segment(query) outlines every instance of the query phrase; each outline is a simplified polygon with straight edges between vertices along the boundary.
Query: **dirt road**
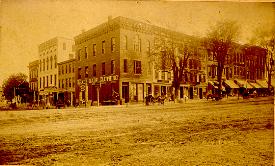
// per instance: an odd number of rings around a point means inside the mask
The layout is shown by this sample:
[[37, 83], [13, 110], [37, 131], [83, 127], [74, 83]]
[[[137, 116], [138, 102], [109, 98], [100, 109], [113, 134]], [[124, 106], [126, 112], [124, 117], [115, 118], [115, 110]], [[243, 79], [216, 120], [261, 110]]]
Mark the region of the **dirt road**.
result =
[[20, 164], [43, 165], [61, 164], [68, 165], [180, 165], [273, 165], [274, 143], [274, 109], [273, 98], [257, 98], [257, 99], [234, 101], [213, 101], [197, 103], [189, 103], [148, 106], [127, 106], [56, 110], [22, 111], [0, 111], [0, 164]]

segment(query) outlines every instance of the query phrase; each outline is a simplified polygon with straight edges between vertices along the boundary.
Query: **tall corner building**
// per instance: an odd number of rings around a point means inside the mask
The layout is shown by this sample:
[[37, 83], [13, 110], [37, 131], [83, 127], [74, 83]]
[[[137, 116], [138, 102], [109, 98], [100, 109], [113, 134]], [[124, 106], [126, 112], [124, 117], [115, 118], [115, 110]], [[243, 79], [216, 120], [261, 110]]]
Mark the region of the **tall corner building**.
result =
[[[111, 100], [114, 93], [118, 93], [125, 102], [134, 101], [143, 101], [145, 96], [149, 94], [158, 95], [163, 94], [168, 95], [172, 93], [172, 85], [173, 75], [172, 71], [163, 71], [156, 68], [157, 63], [154, 59], [152, 52], [154, 48], [154, 44], [162, 38], [166, 39], [168, 44], [173, 42], [181, 44], [193, 40], [193, 37], [153, 25], [137, 21], [123, 17], [117, 17], [113, 19], [109, 17], [108, 21], [80, 34], [75, 37], [75, 51], [76, 56], [75, 67], [75, 89], [77, 101], [97, 101], [98, 89], [99, 91], [99, 102]], [[199, 64], [203, 58], [194, 58], [190, 63], [194, 64], [190, 72], [186, 75], [190, 81], [182, 84], [180, 88], [180, 96], [183, 97], [184, 91], [189, 91], [190, 87], [193, 95], [193, 87], [197, 87], [197, 92], [201, 93], [206, 90], [206, 85], [198, 86], [198, 80], [205, 83], [206, 67], [202, 68]], [[205, 54], [203, 57], [207, 57]]]
[[48, 100], [49, 98], [53, 99], [53, 98], [57, 99], [58, 97], [57, 93], [58, 85], [58, 63], [69, 59], [71, 57], [70, 56], [74, 55], [73, 49], [74, 41], [71, 39], [69, 39], [61, 37], [56, 37], [40, 44], [38, 47], [39, 66], [38, 73], [38, 85], [39, 95], [46, 96]]

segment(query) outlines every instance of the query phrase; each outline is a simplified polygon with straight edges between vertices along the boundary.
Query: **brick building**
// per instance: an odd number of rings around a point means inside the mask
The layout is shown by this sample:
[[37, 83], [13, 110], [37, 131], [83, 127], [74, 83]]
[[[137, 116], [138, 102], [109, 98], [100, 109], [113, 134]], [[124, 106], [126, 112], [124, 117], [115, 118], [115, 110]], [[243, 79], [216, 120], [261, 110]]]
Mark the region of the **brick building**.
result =
[[63, 101], [68, 102], [72, 105], [75, 100], [75, 64], [75, 60], [72, 56], [71, 59], [61, 62], [58, 63], [58, 83], [59, 91], [58, 98]]
[[[240, 45], [235, 43], [229, 50], [228, 56], [227, 54], [226, 59], [222, 80], [223, 78], [223, 90], [231, 94], [238, 94], [239, 88], [243, 87], [247, 89], [261, 89], [268, 88], [265, 79], [264, 81], [266, 50], [256, 46]], [[208, 90], [212, 92], [209, 93], [215, 93], [215, 88], [216, 90], [218, 86], [217, 79], [217, 62], [215, 58], [209, 51], [208, 54], [208, 76], [209, 84], [213, 84], [210, 86], [208, 86]]]
[[[108, 21], [94, 28], [80, 34], [75, 37], [76, 60], [75, 64], [76, 90], [76, 100], [97, 101], [97, 87], [100, 87], [99, 92], [100, 102], [111, 99], [114, 92], [119, 93], [121, 98], [125, 99], [126, 102], [131, 101], [143, 101], [145, 96], [150, 93], [157, 95], [163, 94], [170, 95], [172, 88], [173, 73], [170, 71], [164, 71], [155, 67], [157, 63], [151, 53], [160, 38], [166, 39], [168, 44], [186, 44], [195, 38], [180, 33], [149, 24], [122, 17], [118, 17], [113, 19], [109, 18]], [[201, 82], [206, 82], [206, 66], [202, 63], [205, 59], [207, 54], [202, 48], [198, 47], [194, 52], [194, 56], [188, 61], [190, 70], [186, 74], [188, 81], [184, 82], [180, 89], [180, 95], [182, 98], [184, 94], [193, 96], [193, 92], [202, 96], [203, 91], [206, 92], [206, 84]]]

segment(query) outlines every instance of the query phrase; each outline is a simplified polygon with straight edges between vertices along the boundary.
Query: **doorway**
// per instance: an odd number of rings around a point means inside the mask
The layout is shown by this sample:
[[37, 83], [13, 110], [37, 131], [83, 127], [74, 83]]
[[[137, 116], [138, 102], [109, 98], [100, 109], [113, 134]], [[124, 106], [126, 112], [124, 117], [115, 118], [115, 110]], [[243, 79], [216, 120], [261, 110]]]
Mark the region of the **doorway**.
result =
[[127, 82], [123, 82], [122, 85], [122, 98], [126, 99], [125, 100], [125, 103], [128, 103], [129, 101], [129, 83]]

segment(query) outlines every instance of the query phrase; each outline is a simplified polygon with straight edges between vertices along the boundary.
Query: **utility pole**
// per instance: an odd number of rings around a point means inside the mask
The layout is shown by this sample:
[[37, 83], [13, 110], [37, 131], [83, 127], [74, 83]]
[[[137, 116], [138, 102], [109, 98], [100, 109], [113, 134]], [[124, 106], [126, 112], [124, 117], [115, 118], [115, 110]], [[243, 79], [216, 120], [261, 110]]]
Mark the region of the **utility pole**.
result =
[[97, 88], [97, 105], [99, 108], [99, 85]]

